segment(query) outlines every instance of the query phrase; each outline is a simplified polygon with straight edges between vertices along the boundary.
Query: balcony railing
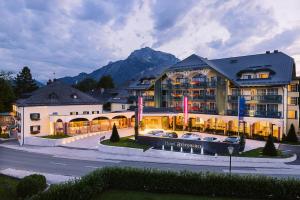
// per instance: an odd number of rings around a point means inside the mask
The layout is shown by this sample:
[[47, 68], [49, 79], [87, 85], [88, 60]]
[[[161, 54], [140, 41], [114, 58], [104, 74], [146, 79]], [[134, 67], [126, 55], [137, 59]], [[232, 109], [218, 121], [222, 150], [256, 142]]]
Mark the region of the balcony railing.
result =
[[[198, 96], [188, 96], [188, 100], [191, 101], [204, 101], [211, 100], [215, 100], [216, 96], [214, 95], [200, 95]], [[172, 95], [171, 100], [176, 101], [182, 101], [183, 99], [183, 97], [181, 96], [173, 96]]]
[[[271, 118], [281, 118], [281, 112], [275, 111], [255, 111], [253, 110], [249, 111], [249, 110], [245, 112], [244, 116], [247, 117], [254, 117]], [[238, 115], [238, 111], [236, 110], [227, 110], [227, 115], [233, 116], [237, 116]]]
[[[246, 101], [257, 101], [259, 103], [282, 103], [282, 95], [245, 95], [242, 97], [244, 97]], [[238, 100], [238, 96], [233, 95], [229, 95], [228, 97], [228, 101], [231, 102], [237, 102]]]
[[164, 89], [172, 90], [177, 89], [185, 89], [202, 88], [215, 88], [217, 86], [217, 82], [216, 81], [212, 81], [208, 82], [209, 81], [205, 82], [188, 83], [170, 84], [172, 83], [167, 84], [163, 84], [162, 87]]
[[143, 96], [143, 100], [146, 101], [154, 101], [154, 96]]

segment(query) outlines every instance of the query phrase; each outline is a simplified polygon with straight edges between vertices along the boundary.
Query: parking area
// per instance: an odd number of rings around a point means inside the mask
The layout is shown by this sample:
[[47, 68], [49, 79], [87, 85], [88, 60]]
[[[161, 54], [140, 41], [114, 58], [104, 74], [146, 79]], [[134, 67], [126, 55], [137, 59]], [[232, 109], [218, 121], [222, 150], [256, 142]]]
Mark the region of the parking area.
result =
[[[244, 151], [247, 151], [261, 147], [264, 147], [265, 143], [265, 141], [261, 141], [249, 139], [246, 139], [246, 143]], [[218, 141], [224, 141], [228, 136], [213, 134], [209, 133], [205, 133], [201, 132], [202, 133], [196, 132], [188, 132], [190, 133], [198, 135], [202, 139], [204, 139], [206, 137], [212, 137], [217, 138]], [[188, 131], [174, 131], [178, 136], [178, 138], [180, 138]], [[142, 134], [146, 134], [150, 132], [152, 130], [150, 129], [149, 129], [142, 132], [140, 133]], [[278, 144], [275, 144], [276, 147], [278, 147]], [[168, 130], [167, 132], [169, 132]]]

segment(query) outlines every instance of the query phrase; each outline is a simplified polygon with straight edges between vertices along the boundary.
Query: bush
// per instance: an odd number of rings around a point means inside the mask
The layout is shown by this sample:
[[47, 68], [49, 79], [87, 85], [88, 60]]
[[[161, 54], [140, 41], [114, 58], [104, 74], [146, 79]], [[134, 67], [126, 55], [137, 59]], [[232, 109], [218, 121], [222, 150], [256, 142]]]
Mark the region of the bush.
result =
[[300, 181], [295, 179], [279, 179], [263, 176], [245, 176], [222, 174], [184, 172], [175, 172], [155, 170], [145, 169], [121, 168], [105, 168], [97, 170], [81, 179], [62, 184], [52, 186], [50, 189], [31, 198], [33, 200], [53, 200], [51, 199], [78, 200], [93, 199], [102, 192], [108, 189], [129, 190], [164, 193], [188, 194], [195, 195], [237, 198], [262, 199], [282, 199], [289, 200], [296, 199], [300, 194]]
[[277, 156], [277, 151], [274, 144], [274, 140], [272, 135], [269, 135], [264, 148], [263, 151], [263, 155], [272, 156]]
[[114, 123], [112, 133], [110, 139], [111, 142], [119, 142], [120, 138], [118, 132], [118, 131], [115, 124]]
[[293, 124], [291, 124], [289, 131], [285, 139], [285, 141], [289, 142], [296, 143], [298, 142], [298, 138], [296, 134], [295, 129]]
[[47, 186], [46, 179], [43, 175], [42, 175], [35, 174], [24, 177], [23, 179], [21, 179], [17, 186], [17, 196], [23, 198], [29, 197], [42, 191], [46, 189]]
[[242, 152], [244, 151], [245, 147], [246, 140], [245, 137], [246, 139], [245, 134], [241, 134], [240, 139], [240, 147], [239, 151]]

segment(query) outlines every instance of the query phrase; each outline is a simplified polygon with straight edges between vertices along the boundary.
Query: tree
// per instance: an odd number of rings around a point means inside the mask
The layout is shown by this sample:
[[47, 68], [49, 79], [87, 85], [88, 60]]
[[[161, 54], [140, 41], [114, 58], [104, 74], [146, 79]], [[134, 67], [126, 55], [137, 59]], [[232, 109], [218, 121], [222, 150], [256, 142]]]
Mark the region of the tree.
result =
[[109, 88], [113, 88], [115, 87], [114, 84], [112, 77], [109, 75], [105, 76], [102, 76], [97, 85], [98, 88], [102, 88], [106, 89]]
[[75, 85], [75, 89], [76, 88], [84, 92], [86, 92], [90, 91], [94, 89], [96, 89], [97, 85], [97, 83], [94, 79], [88, 78], [85, 79], [81, 81], [77, 84]]
[[0, 78], [0, 112], [8, 112], [12, 110], [12, 104], [15, 99], [15, 95], [13, 89], [13, 88], [10, 81]]
[[26, 93], [30, 93], [37, 89], [38, 89], [38, 87], [35, 82], [32, 78], [32, 76], [30, 70], [26, 65], [17, 76], [15, 80], [15, 91], [16, 95], [18, 98], [22, 96], [22, 95]]
[[264, 148], [263, 151], [263, 155], [272, 156], [277, 156], [277, 152], [276, 148], [274, 144], [274, 140], [272, 135], [271, 134], [269, 135]]
[[240, 146], [239, 152], [240, 150], [240, 152], [244, 151], [245, 147], [246, 140], [245, 139], [245, 134], [243, 134], [245, 133], [241, 134], [240, 139], [240, 144], [239, 142]]
[[0, 79], [9, 80], [13, 79], [12, 78], [13, 72], [9, 71], [7, 71], [1, 70], [0, 73]]
[[295, 128], [293, 124], [291, 124], [290, 128], [287, 135], [285, 139], [285, 141], [290, 142], [296, 143], [298, 142], [298, 138], [296, 134]]
[[119, 142], [120, 138], [118, 132], [118, 131], [115, 124], [114, 123], [112, 133], [110, 139], [111, 142]]

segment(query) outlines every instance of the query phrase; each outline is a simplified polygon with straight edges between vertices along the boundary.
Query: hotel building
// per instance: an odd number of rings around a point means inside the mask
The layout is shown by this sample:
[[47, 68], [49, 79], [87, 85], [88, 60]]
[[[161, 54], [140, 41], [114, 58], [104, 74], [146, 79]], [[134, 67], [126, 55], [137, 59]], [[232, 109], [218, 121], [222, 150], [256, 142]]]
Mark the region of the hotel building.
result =
[[[286, 135], [292, 123], [295, 127], [297, 132], [299, 128], [299, 107], [298, 103], [299, 95], [299, 80], [296, 76], [295, 69], [295, 63], [292, 57], [276, 50], [272, 53], [268, 51], [264, 54], [244, 56], [220, 59], [210, 60], [201, 57], [194, 54], [169, 68], [156, 79], [153, 85], [154, 98], [154, 102], [156, 109], [145, 109], [143, 116], [143, 123], [146, 128], [161, 128], [179, 130], [183, 128], [183, 97], [187, 95], [188, 101], [188, 109], [189, 125], [191, 129], [225, 134], [243, 132], [249, 137], [256, 138], [262, 138], [271, 134], [280, 140], [285, 133]], [[238, 123], [238, 99], [240, 95], [246, 99], [246, 108], [243, 120]]]

